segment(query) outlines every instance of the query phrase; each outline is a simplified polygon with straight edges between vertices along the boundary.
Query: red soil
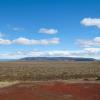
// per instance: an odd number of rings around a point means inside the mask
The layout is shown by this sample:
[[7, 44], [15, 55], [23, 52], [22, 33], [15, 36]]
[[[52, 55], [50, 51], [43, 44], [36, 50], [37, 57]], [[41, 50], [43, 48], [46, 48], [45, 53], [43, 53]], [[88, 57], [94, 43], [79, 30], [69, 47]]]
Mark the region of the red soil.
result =
[[41, 83], [37, 84], [31, 83], [22, 83], [11, 86], [5, 88], [1, 88], [0, 91], [0, 100], [100, 100], [100, 84], [98, 83], [99, 84], [93, 83], [69, 83], [57, 82], [53, 82], [51, 83]]

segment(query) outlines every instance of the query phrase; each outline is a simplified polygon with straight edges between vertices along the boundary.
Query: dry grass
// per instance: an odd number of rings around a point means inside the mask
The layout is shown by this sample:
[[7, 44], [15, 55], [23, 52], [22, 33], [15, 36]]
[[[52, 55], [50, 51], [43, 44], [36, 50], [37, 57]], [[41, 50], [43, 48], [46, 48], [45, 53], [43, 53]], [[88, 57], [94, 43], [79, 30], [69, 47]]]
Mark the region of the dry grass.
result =
[[28, 80], [26, 81], [44, 80], [56, 80], [63, 79], [61, 80], [74, 79], [81, 79], [96, 78], [100, 76], [100, 62], [51, 62], [47, 61], [49, 62], [0, 62], [0, 80], [3, 81], [14, 81], [19, 80], [24, 81]]
[[10, 82], [6, 81], [3, 82], [0, 82], [0, 88], [6, 87], [9, 86], [20, 83], [17, 81]]

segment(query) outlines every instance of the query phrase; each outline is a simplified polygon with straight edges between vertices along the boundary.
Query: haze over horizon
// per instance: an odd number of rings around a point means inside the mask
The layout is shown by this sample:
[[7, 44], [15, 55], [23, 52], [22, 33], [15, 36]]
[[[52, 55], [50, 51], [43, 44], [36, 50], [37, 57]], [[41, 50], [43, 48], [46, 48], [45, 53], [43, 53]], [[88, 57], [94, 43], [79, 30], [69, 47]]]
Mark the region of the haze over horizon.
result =
[[77, 57], [86, 57], [100, 59], [100, 1], [98, 0], [0, 0], [0, 59], [16, 59], [26, 57]]

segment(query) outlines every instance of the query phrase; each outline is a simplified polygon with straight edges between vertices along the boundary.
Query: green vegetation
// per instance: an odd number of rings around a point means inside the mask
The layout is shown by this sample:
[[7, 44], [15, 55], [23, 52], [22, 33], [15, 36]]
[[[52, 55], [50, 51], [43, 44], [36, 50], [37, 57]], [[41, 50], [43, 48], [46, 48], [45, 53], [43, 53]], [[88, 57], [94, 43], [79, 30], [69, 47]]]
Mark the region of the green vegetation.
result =
[[100, 62], [63, 62], [57, 61], [53, 62], [47, 61], [49, 62], [0, 62], [0, 81], [13, 81], [20, 80], [24, 81], [25, 80], [29, 81], [33, 80], [31, 81], [38, 80], [52, 80], [65, 79], [63, 80], [72, 79], [81, 79], [96, 78], [100, 79]]

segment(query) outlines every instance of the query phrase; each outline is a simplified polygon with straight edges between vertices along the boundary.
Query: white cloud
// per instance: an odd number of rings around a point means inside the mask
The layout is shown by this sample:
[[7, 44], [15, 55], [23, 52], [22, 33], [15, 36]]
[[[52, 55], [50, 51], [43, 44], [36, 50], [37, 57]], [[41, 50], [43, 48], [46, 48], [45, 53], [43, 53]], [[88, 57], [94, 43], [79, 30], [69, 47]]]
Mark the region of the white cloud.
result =
[[100, 28], [100, 18], [85, 18], [81, 21], [81, 25], [82, 24], [86, 26], [95, 26], [99, 28]]
[[84, 48], [85, 53], [89, 54], [87, 55], [89, 56], [100, 60], [100, 47], [98, 48]]
[[58, 33], [58, 30], [56, 29], [49, 28], [51, 29], [47, 28], [41, 28], [39, 31], [39, 33], [51, 34], [55, 34]]
[[37, 40], [35, 39], [30, 39], [22, 37], [19, 37], [19, 38], [12, 40], [0, 39], [0, 44], [3, 44], [1, 45], [6, 44], [13, 44], [26, 45], [45, 45], [54, 44], [58, 44], [60, 41], [60, 39], [58, 38], [44, 39]]
[[100, 46], [100, 37], [96, 37], [90, 40], [86, 40], [78, 39], [77, 41], [80, 46], [85, 47], [98, 46]]
[[96, 37], [95, 36], [94, 41], [100, 43], [100, 37]]
[[78, 39], [77, 41], [77, 45], [78, 44], [82, 47], [90, 47], [94, 45], [93, 41], [91, 40], [86, 40]]
[[99, 53], [100, 55], [100, 48], [85, 48], [83, 49], [89, 53], [96, 54], [98, 54]]
[[31, 44], [31, 40], [30, 40], [26, 38], [21, 37], [19, 38], [18, 38], [12, 41], [12, 43], [24, 45], [30, 45]]
[[45, 45], [54, 44], [58, 44], [60, 42], [59, 38], [57, 38], [45, 39], [37, 40], [33, 39], [29, 39], [21, 37], [22, 38], [20, 38], [13, 40], [13, 43], [17, 44], [26, 45]]
[[0, 39], [0, 45], [7, 45], [12, 44], [12, 41], [10, 40]]

